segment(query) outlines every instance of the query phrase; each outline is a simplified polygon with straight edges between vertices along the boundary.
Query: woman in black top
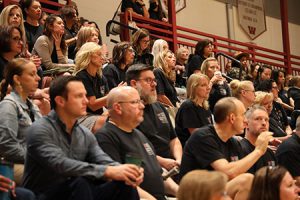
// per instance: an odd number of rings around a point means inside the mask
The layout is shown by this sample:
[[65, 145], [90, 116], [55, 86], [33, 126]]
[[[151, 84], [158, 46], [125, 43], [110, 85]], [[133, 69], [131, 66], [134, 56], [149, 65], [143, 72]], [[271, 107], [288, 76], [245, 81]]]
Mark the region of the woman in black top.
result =
[[141, 29], [140, 29], [134, 33], [131, 39], [131, 41], [133, 48], [135, 51], [135, 55], [134, 64], [141, 63], [153, 66], [153, 56], [150, 52], [150, 34], [148, 30], [143, 28]]
[[174, 54], [169, 50], [160, 53], [158, 58], [154, 64], [155, 69], [154, 70], [154, 74], [156, 78], [157, 82], [156, 90], [157, 90], [157, 100], [165, 105], [172, 107], [176, 107], [176, 103], [179, 102], [179, 101], [177, 97], [177, 93], [175, 87], [176, 74], [175, 73], [175, 67], [176, 59]]
[[186, 141], [195, 130], [196, 129], [209, 124], [212, 124], [212, 114], [209, 109], [208, 102], [207, 100], [210, 92], [209, 79], [206, 75], [200, 74], [192, 74], [189, 78], [187, 84], [187, 100], [182, 103], [177, 113], [175, 120], [175, 127], [176, 133], [181, 142], [182, 146], [184, 146]]
[[133, 63], [135, 54], [134, 50], [129, 42], [121, 42], [117, 44], [116, 44], [113, 49], [113, 54], [112, 63], [108, 64], [103, 70], [103, 75], [107, 78], [108, 84], [110, 90], [115, 87], [116, 87], [120, 84], [122, 84], [126, 83], [126, 71], [131, 64]]
[[229, 86], [226, 81], [221, 75], [220, 71], [220, 67], [218, 61], [218, 60], [213, 57], [208, 57], [210, 58], [205, 59], [202, 64], [201, 67], [201, 73], [207, 75], [210, 80], [211, 91], [208, 99], [211, 112], [213, 112], [214, 107], [217, 101], [222, 98], [231, 96], [231, 92]]
[[88, 116], [81, 117], [79, 121], [93, 132], [102, 127], [102, 126], [106, 119], [106, 115], [103, 115], [103, 108], [106, 104], [106, 94], [109, 92], [106, 78], [102, 75], [102, 64], [105, 60], [99, 45], [93, 42], [87, 42], [81, 47], [76, 56], [76, 66], [74, 74], [81, 79], [84, 85], [87, 92], [87, 97], [89, 101], [87, 107]]
[[213, 48], [212, 41], [208, 40], [209, 39], [205, 39], [198, 42], [195, 47], [195, 51], [194, 54], [191, 54], [187, 65], [187, 75], [188, 77], [192, 74], [200, 71], [200, 68], [203, 61], [207, 58], [211, 56], [212, 56]]
[[20, 0], [20, 5], [22, 9], [24, 18], [26, 20], [24, 23], [26, 33], [28, 48], [29, 52], [31, 52], [38, 37], [42, 35], [43, 33], [43, 26], [39, 24], [39, 20], [41, 17], [42, 11], [40, 2], [36, 0]]
[[23, 36], [21, 31], [20, 28], [13, 26], [0, 26], [0, 83], [4, 77], [3, 73], [6, 66], [9, 61], [16, 57], [22, 52], [23, 46], [23, 40], [22, 36]]

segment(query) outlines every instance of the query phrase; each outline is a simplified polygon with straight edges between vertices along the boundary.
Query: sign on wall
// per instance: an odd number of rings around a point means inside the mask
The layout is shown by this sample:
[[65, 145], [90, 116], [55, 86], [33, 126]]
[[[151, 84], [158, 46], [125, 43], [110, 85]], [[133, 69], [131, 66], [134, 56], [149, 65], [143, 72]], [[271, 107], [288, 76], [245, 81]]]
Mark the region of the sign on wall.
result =
[[238, 12], [239, 23], [242, 28], [252, 40], [259, 36], [261, 34], [266, 31], [266, 24], [264, 8], [264, 0], [237, 0]]

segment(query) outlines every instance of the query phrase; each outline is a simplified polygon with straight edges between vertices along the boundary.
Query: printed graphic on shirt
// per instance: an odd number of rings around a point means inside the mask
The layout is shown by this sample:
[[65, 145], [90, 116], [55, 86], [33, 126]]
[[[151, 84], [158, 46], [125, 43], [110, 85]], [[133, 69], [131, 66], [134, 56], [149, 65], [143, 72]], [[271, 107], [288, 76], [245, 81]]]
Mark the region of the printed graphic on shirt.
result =
[[148, 154], [148, 155], [152, 156], [155, 155], [154, 152], [151, 147], [148, 143], [145, 143], [143, 144], [145, 149]]
[[157, 113], [157, 118], [162, 122], [160, 123], [167, 124], [168, 123], [167, 118], [164, 112], [160, 112], [162, 113]]

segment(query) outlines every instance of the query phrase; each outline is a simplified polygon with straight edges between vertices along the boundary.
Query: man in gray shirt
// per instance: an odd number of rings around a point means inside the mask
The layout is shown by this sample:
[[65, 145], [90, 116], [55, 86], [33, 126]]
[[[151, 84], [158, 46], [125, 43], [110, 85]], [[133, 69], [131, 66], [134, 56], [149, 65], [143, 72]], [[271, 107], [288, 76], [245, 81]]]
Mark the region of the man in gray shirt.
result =
[[86, 97], [86, 92], [83, 83], [75, 77], [69, 76], [64, 76], [58, 78], [52, 82], [50, 89], [50, 97], [52, 110], [48, 115], [37, 121], [29, 128], [28, 135], [27, 148], [24, 177], [24, 186], [32, 190], [43, 199], [65, 199], [92, 200], [97, 199], [101, 200], [124, 199], [139, 199], [136, 188], [143, 180], [143, 169], [131, 164], [127, 164], [121, 165], [117, 162], [113, 161], [98, 145], [94, 135], [87, 129], [77, 123], [77, 118], [86, 114], [86, 109], [88, 101]]

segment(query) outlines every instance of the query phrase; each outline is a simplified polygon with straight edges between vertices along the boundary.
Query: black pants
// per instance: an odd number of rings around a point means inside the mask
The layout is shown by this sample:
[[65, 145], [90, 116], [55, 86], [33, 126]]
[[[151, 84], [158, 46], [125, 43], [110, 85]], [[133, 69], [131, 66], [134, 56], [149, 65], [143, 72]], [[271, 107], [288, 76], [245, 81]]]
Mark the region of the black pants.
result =
[[115, 181], [108, 182], [100, 181], [93, 181], [82, 177], [78, 177], [56, 186], [50, 189], [45, 193], [39, 196], [38, 200], [98, 200], [140, 200], [136, 189], [127, 185], [123, 182]]

